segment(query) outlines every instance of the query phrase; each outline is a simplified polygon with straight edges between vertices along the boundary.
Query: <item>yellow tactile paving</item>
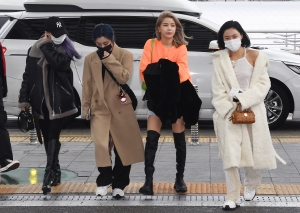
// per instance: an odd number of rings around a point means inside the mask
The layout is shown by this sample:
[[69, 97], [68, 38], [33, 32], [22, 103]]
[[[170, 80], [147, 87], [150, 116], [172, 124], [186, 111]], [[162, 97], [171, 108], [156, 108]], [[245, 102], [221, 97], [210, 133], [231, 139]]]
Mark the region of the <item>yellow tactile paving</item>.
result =
[[74, 137], [69, 141], [76, 142], [78, 141], [83, 142], [91, 142], [92, 141], [91, 137]]
[[10, 140], [14, 142], [21, 142], [29, 140], [29, 137], [20, 137], [12, 136], [14, 137], [10, 137]]
[[[74, 182], [64, 182], [57, 186], [53, 187], [51, 193], [56, 194], [94, 194], [96, 187], [96, 183]], [[300, 195], [300, 184], [261, 184], [260, 188], [256, 192], [257, 195]], [[188, 190], [185, 194], [226, 194], [226, 183], [186, 183]], [[41, 189], [42, 185], [40, 184], [33, 185], [0, 185], [0, 194], [40, 194], [42, 193]], [[154, 194], [177, 194], [173, 188], [174, 184], [169, 182], [154, 182]], [[144, 184], [139, 182], [135, 182], [129, 184], [124, 190], [125, 193], [132, 194], [138, 194], [139, 188]], [[243, 186], [241, 186], [241, 195], [243, 192]], [[111, 193], [111, 187], [108, 192]]]
[[279, 141], [283, 143], [300, 143], [300, 138], [278, 138]]
[[[61, 135], [60, 140], [62, 142], [92, 142], [91, 136], [89, 135]], [[273, 143], [300, 143], [300, 137], [290, 136], [286, 136], [284, 137], [273, 137], [272, 139]], [[29, 136], [27, 137], [23, 135], [11, 134], [9, 139], [13, 142], [29, 142]], [[214, 137], [199, 137], [197, 142], [203, 143], [207, 143], [211, 142], [212, 143], [216, 143], [218, 138]], [[159, 142], [164, 142], [168, 143], [169, 142], [173, 143], [174, 141], [173, 136], [162, 136], [159, 138]], [[191, 142], [192, 140], [191, 136], [187, 136], [186, 138], [187, 142]], [[143, 142], [146, 142], [146, 135], [142, 137]]]

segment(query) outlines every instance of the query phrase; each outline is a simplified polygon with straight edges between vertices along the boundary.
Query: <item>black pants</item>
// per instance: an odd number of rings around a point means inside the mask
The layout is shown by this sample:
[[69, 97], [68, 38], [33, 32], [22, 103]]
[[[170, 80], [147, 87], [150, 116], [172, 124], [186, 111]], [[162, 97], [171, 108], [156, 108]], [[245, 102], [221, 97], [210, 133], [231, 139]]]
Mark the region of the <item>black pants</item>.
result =
[[50, 120], [49, 117], [49, 112], [44, 101], [42, 110], [44, 115], [44, 119], [39, 119], [39, 123], [42, 133], [44, 141], [45, 147], [49, 140], [54, 139], [59, 140], [60, 134], [63, 127], [67, 118], [67, 117], [62, 118], [58, 119]]
[[101, 186], [105, 186], [111, 184], [113, 189], [118, 188], [124, 190], [124, 189], [130, 182], [130, 178], [129, 178], [131, 167], [131, 165], [127, 166], [123, 166], [123, 165], [117, 151], [115, 147], [114, 146], [115, 160], [115, 164], [113, 169], [112, 170], [112, 166], [106, 167], [98, 167], [98, 170], [100, 173], [96, 181], [98, 187]]
[[[2, 84], [0, 87], [0, 163], [1, 165], [3, 161], [7, 159], [12, 160], [13, 160], [13, 156], [12, 151], [9, 134], [5, 126], [7, 122], [7, 114], [5, 110], [4, 109], [2, 93]], [[1, 81], [1, 77], [0, 79]]]

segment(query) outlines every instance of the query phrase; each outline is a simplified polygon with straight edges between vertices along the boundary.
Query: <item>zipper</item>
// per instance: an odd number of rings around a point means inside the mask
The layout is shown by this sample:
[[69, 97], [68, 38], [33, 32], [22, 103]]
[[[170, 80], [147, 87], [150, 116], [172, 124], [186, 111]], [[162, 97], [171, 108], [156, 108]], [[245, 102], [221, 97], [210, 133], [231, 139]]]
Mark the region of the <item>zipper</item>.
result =
[[30, 99], [30, 97], [33, 90], [35, 86], [35, 84], [34, 84], [30, 92], [29, 97], [29, 101]]
[[56, 82], [57, 85], [64, 90], [66, 94], [71, 95], [65, 88]]

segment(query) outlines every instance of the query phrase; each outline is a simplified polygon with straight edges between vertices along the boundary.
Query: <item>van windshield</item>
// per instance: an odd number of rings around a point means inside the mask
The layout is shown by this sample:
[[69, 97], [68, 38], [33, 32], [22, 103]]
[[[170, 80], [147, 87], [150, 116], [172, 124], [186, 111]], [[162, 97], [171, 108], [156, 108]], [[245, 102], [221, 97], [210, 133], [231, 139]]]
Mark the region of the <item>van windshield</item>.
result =
[[4, 34], [6, 27], [10, 24], [11, 20], [10, 22], [9, 17], [0, 17], [0, 28], [1, 26], [0, 33], [0, 38], [3, 39], [4, 39], [3, 32]]

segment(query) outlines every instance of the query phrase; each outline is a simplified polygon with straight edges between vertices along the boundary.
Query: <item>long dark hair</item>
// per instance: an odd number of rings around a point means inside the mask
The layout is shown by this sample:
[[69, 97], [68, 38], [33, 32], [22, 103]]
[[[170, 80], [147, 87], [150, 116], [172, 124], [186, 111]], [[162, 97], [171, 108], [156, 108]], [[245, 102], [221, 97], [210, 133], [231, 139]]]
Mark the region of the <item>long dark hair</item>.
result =
[[237, 30], [243, 37], [241, 41], [241, 46], [245, 47], [249, 47], [251, 44], [250, 40], [247, 34], [239, 23], [239, 22], [231, 20], [224, 23], [221, 27], [218, 33], [218, 45], [220, 49], [225, 49], [225, 45], [223, 36], [225, 31], [228, 29], [233, 28]]
[[83, 58], [82, 57], [76, 50], [72, 42], [68, 36], [68, 34], [62, 44], [56, 46], [62, 46], [64, 48], [66, 56], [67, 55], [72, 61], [74, 56], [77, 59]]

